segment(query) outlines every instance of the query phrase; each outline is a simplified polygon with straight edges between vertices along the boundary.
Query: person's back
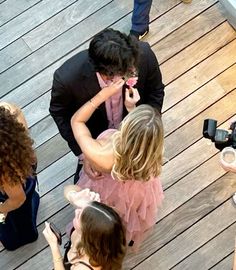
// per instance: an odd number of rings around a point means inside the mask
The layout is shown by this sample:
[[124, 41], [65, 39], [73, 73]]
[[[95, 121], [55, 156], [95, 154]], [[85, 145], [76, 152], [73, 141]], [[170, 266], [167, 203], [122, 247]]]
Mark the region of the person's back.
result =
[[[160, 116], [155, 109], [147, 105], [141, 105], [129, 113], [123, 121], [118, 131], [114, 130], [108, 130], [102, 133], [97, 139], [101, 144], [102, 148], [106, 149], [103, 156], [94, 154], [92, 162], [103, 171], [103, 178], [99, 180], [93, 180], [83, 171], [78, 183], [81, 188], [88, 188], [100, 194], [101, 201], [115, 208], [121, 217], [126, 226], [127, 236], [127, 242], [134, 240], [136, 248], [143, 239], [146, 231], [155, 224], [157, 216], [157, 211], [163, 199], [163, 191], [159, 177], [162, 162], [163, 140], [163, 129]], [[111, 171], [106, 171], [108, 167]]]

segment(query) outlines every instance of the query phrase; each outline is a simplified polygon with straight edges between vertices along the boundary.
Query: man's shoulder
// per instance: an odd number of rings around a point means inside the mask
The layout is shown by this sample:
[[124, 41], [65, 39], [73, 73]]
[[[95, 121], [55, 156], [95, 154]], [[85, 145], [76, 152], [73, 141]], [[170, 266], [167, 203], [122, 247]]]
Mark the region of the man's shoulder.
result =
[[65, 69], [67, 70], [69, 67], [69, 69], [73, 69], [74, 66], [78, 71], [78, 67], [79, 68], [84, 65], [84, 63], [88, 62], [89, 61], [88, 50], [84, 50], [74, 55], [63, 63], [63, 64], [58, 68], [62, 70]]
[[146, 51], [150, 51], [151, 49], [150, 44], [148, 42], [140, 41], [139, 42], [139, 48], [141, 52], [142, 54], [142, 52], [145, 53]]
[[93, 70], [93, 66], [89, 58], [87, 49], [76, 54], [63, 63], [55, 72], [56, 75], [60, 77], [60, 79], [64, 81], [64, 83], [67, 83], [72, 84], [77, 81], [81, 79], [84, 75], [89, 76]]

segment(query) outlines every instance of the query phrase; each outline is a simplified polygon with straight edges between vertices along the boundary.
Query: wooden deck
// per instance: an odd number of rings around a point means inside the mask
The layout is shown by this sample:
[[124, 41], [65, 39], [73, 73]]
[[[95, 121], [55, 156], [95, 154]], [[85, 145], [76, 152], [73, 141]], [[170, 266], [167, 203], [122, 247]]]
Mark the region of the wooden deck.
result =
[[[234, 238], [236, 234], [236, 209], [232, 203], [231, 196], [236, 190], [236, 176], [230, 173], [225, 173], [218, 164], [219, 155], [215, 147], [202, 137], [202, 126], [204, 118], [215, 118], [224, 128], [228, 128], [228, 121], [236, 112], [236, 33], [226, 20], [220, 4], [215, 0], [193, 0], [192, 4], [186, 5], [177, 0], [153, 0], [151, 15], [150, 33], [146, 39], [152, 46], [160, 63], [166, 88], [166, 93], [163, 111], [163, 119], [165, 127], [165, 157], [168, 161], [164, 166], [161, 177], [165, 192], [165, 201], [152, 235], [145, 241], [139, 253], [127, 255], [123, 269], [147, 270], [188, 269], [200, 270], [211, 269], [217, 270], [231, 269], [234, 249]], [[72, 154], [60, 135], [48, 111], [53, 72], [68, 58], [87, 47], [90, 40], [96, 33], [107, 27], [112, 27], [128, 33], [130, 26], [133, 0], [56, 0], [0, 0], [0, 99], [13, 102], [22, 107], [29, 124], [38, 157], [38, 167], [41, 201], [38, 218], [39, 239], [34, 243], [23, 247], [12, 253], [0, 248], [0, 270], [20, 269], [24, 270], [53, 269], [50, 251], [42, 234], [45, 220], [52, 220], [64, 233], [65, 225], [73, 218], [73, 208], [66, 203], [62, 194], [63, 186], [72, 182], [76, 166], [76, 157]]]

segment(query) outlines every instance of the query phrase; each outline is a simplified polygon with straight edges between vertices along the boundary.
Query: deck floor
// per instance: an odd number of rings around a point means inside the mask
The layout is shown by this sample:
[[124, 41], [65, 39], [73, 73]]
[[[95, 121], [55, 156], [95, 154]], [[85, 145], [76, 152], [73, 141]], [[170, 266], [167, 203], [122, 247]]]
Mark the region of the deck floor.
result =
[[[236, 190], [236, 176], [231, 173], [225, 173], [219, 166], [219, 152], [202, 137], [202, 126], [204, 118], [213, 118], [218, 120], [218, 125], [228, 129], [228, 121], [236, 112], [236, 31], [227, 23], [221, 4], [216, 0], [195, 0], [189, 5], [184, 4], [179, 0], [153, 0], [151, 15], [150, 33], [145, 40], [150, 43], [159, 61], [166, 86], [163, 113], [163, 120], [165, 128], [165, 163], [161, 177], [165, 193], [165, 200], [158, 219], [151, 236], [144, 242], [139, 253], [126, 255], [124, 269], [146, 270], [189, 269], [201, 270], [208, 269], [229, 270], [232, 266], [236, 225], [236, 209], [232, 203], [231, 196]], [[89, 42], [96, 33], [107, 27], [112, 27], [128, 33], [130, 26], [133, 1], [121, 0], [4, 0], [0, 0], [0, 99], [18, 104], [25, 113], [35, 145], [37, 155], [41, 202], [38, 217], [39, 238], [36, 242], [18, 249], [14, 252], [9, 252], [0, 247], [0, 269], [5, 270], [19, 269], [23, 270], [52, 269], [52, 261], [49, 248], [42, 234], [45, 220], [54, 221], [64, 233], [65, 226], [73, 216], [73, 209], [65, 201], [62, 194], [63, 186], [72, 182], [76, 166], [76, 157], [72, 154], [60, 135], [48, 111], [53, 72], [67, 59], [76, 53], [88, 47]]]

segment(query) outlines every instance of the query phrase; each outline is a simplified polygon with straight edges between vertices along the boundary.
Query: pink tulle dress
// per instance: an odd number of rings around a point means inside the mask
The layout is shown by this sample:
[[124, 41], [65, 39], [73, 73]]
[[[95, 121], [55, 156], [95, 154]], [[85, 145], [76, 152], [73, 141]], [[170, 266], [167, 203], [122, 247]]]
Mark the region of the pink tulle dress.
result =
[[[164, 198], [162, 186], [159, 178], [153, 178], [146, 182], [137, 181], [135, 180], [119, 181], [112, 178], [110, 174], [104, 174], [104, 178], [100, 180], [91, 180], [82, 168], [80, 178], [77, 184], [82, 188], [88, 188], [100, 194], [101, 202], [113, 207], [121, 217], [126, 228], [126, 239], [128, 244], [132, 239], [134, 242], [134, 249], [138, 248], [144, 237], [148, 231], [156, 222], [158, 209], [161, 205], [163, 198]], [[109, 129], [100, 134], [98, 138], [101, 138], [109, 133], [110, 133], [115, 131]]]

